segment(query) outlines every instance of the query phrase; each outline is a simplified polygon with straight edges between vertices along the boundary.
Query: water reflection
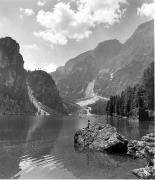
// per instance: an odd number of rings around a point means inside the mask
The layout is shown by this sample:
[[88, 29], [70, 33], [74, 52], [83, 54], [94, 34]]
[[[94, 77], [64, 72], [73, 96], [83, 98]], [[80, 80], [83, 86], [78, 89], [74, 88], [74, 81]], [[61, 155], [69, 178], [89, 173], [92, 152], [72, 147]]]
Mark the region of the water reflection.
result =
[[61, 121], [58, 116], [56, 120], [51, 117], [34, 117], [14, 116], [6, 116], [0, 118], [0, 174], [0, 178], [9, 178], [20, 171], [24, 164], [31, 166], [30, 162], [32, 158], [33, 159], [40, 160], [44, 155], [48, 154], [53, 146], [62, 127], [62, 121]]
[[153, 121], [147, 122], [149, 121], [141, 122], [137, 121], [139, 120], [133, 119], [127, 119], [114, 117], [110, 117], [109, 119], [108, 117], [107, 123], [108, 123], [116, 127], [118, 132], [122, 134], [128, 139], [134, 139], [138, 140], [143, 136], [147, 134], [147, 133], [154, 132], [154, 123]]
[[[144, 161], [132, 160], [124, 156], [112, 155], [113, 154], [86, 152], [84, 153], [75, 152], [73, 138], [74, 134], [77, 129], [86, 127], [88, 118], [94, 124], [96, 121], [105, 123], [107, 122], [105, 116], [89, 116], [77, 113], [68, 117], [21, 117], [23, 116], [0, 117], [0, 178], [38, 178], [77, 178], [134, 178], [130, 172], [130, 170], [143, 166]], [[114, 118], [107, 121], [116, 127], [119, 132], [129, 138], [138, 139], [145, 134], [149, 132], [153, 132], [153, 124], [149, 122], [144, 122], [140, 123], [135, 121], [124, 120], [124, 119], [119, 120]]]

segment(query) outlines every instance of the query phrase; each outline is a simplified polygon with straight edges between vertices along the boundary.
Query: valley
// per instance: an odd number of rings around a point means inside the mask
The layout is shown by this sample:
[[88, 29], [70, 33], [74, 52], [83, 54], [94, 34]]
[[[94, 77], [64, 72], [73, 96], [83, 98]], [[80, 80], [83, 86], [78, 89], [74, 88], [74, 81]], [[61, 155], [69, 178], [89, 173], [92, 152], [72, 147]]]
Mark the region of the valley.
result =
[[[155, 140], [154, 125], [154, 35], [154, 19], [139, 25], [128, 39], [123, 43], [116, 39], [112, 39], [101, 42], [94, 48], [68, 60], [65, 65], [57, 68], [56, 71], [49, 73], [43, 70], [25, 70], [24, 65], [25, 61], [21, 53], [21, 45], [15, 40], [10, 37], [0, 38], [0, 178], [18, 178], [30, 179], [36, 178], [51, 179], [59, 178], [108, 179], [116, 178], [126, 179], [135, 178], [135, 175], [141, 178], [154, 178], [154, 144]], [[32, 49], [37, 46], [31, 46]]]

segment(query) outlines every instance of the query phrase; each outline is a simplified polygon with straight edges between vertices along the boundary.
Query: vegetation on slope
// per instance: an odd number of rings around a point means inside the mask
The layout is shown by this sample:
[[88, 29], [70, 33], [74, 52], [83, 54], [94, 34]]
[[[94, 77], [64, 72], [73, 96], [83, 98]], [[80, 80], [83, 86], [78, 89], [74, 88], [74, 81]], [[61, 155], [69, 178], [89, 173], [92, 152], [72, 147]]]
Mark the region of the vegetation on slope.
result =
[[28, 82], [30, 86], [33, 91], [35, 97], [38, 101], [52, 109], [53, 109], [60, 112], [65, 112], [62, 101], [59, 95], [59, 93], [57, 89], [54, 81], [51, 76], [47, 73], [43, 71], [39, 70], [31, 72], [28, 73]]
[[105, 115], [106, 113], [106, 109], [107, 101], [103, 100], [99, 100], [95, 103], [88, 106], [91, 107], [90, 113], [100, 115]]
[[19, 52], [19, 45], [16, 41], [9, 37], [5, 37], [0, 39], [0, 114], [6, 114], [4, 113], [15, 114], [20, 114], [18, 113], [26, 114], [24, 113], [32, 114], [36, 111], [34, 107], [29, 100], [26, 83], [26, 72], [23, 67], [24, 62], [22, 57], [20, 53]]
[[[111, 115], [116, 114], [121, 116], [125, 116], [136, 115], [137, 112], [141, 121], [141, 119], [145, 120], [153, 118], [151, 111], [153, 114], [154, 108], [154, 62], [152, 62], [148, 68], [144, 71], [141, 82], [133, 87], [128, 87], [126, 90], [122, 91], [121, 95], [119, 95], [111, 96], [109, 101], [108, 101], [106, 109], [107, 113], [107, 114]], [[146, 111], [148, 112], [150, 113], [146, 113]]]

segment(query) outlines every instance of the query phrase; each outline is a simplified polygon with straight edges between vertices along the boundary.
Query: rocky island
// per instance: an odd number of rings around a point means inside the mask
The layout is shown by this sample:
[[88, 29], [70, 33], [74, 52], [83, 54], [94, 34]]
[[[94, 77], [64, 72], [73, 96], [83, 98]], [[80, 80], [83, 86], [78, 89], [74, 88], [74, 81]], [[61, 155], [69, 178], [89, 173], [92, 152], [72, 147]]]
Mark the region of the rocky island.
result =
[[108, 124], [102, 125], [104, 124], [96, 124], [89, 127], [87, 127], [76, 132], [74, 138], [74, 143], [77, 148], [79, 148], [79, 150], [91, 150], [104, 152], [103, 151], [118, 153], [126, 153], [127, 151], [127, 146], [128, 142], [127, 139], [126, 139], [118, 133], [117, 134], [116, 128], [115, 128]]

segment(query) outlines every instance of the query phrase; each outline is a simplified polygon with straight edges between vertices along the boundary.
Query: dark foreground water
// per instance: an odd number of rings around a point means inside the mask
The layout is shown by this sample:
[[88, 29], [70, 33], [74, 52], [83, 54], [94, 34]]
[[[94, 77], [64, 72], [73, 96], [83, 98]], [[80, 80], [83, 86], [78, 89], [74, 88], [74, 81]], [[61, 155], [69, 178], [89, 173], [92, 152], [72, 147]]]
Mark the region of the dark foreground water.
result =
[[[80, 153], [74, 149], [73, 137], [76, 130], [86, 126], [88, 118], [92, 123], [98, 121], [106, 123], [106, 118], [103, 116], [89, 116], [77, 113], [68, 117], [36, 117], [14, 116], [1, 116], [0, 119], [0, 178], [39, 178], [80, 178], [131, 178], [136, 178], [131, 172], [134, 168], [144, 167], [145, 163], [144, 160], [133, 160], [128, 157], [124, 156], [102, 153], [92, 153], [94, 152]], [[153, 132], [154, 126], [153, 122], [139, 122], [122, 119], [119, 120], [115, 119], [109, 119], [109, 123], [115, 126], [120, 133], [131, 139], [137, 139], [149, 132]]]

